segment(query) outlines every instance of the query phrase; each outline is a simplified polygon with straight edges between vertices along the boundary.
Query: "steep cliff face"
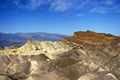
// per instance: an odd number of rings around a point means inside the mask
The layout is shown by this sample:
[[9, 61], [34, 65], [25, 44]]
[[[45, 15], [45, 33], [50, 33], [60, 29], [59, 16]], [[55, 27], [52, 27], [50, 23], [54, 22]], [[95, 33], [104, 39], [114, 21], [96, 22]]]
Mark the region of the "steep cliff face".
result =
[[76, 45], [78, 45], [82, 43], [92, 45], [96, 45], [94, 46], [105, 44], [110, 44], [111, 42], [116, 40], [117, 41], [118, 40], [119, 42], [120, 38], [120, 37], [114, 36], [110, 34], [101, 33], [97, 33], [90, 31], [83, 32], [79, 31], [81, 32], [74, 32], [74, 35], [70, 37], [65, 38], [62, 40], [68, 42], [68, 41], [72, 43], [76, 43]]
[[85, 32], [75, 32], [73, 36], [66, 38], [65, 38], [60, 42], [54, 42], [46, 41], [42, 42], [36, 41], [32, 39], [29, 39], [26, 44], [19, 48], [12, 49], [8, 49], [0, 50], [0, 55], [1, 53], [0, 60], [0, 79], [3, 80], [120, 80], [120, 37], [115, 36], [106, 34], [91, 32], [92, 31], [89, 31]]
[[74, 32], [74, 37], [73, 35], [74, 39], [80, 40], [79, 41], [93, 45], [97, 45], [107, 43], [109, 44], [110, 42], [116, 38], [116, 37], [110, 34], [96, 33], [91, 31], [88, 31], [84, 32]]

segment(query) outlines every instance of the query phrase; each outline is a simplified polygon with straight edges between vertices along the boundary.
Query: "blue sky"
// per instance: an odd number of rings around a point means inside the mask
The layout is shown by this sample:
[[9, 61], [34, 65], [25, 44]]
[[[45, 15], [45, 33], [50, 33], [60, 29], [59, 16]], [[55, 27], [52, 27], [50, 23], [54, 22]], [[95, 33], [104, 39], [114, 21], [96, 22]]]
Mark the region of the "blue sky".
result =
[[57, 33], [71, 35], [76, 31], [80, 31], [91, 30], [96, 32], [100, 32], [109, 33], [120, 36], [120, 0], [0, 0], [0, 32], [8, 33], [25, 32], [40, 32]]

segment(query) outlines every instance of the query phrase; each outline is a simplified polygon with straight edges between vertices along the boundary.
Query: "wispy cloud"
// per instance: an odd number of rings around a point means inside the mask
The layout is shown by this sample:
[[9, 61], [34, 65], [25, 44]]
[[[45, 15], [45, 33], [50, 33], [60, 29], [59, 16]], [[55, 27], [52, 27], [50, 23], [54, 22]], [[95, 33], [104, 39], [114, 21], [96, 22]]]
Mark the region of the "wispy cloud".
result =
[[103, 7], [97, 7], [93, 8], [89, 11], [91, 12], [100, 13], [105, 14], [103, 13], [107, 13], [107, 9]]
[[72, 7], [73, 3], [67, 0], [54, 0], [50, 3], [51, 5], [51, 7], [50, 8], [55, 10], [56, 11], [64, 11], [70, 9]]
[[110, 11], [114, 11], [118, 12], [119, 10], [120, 5], [120, 1], [118, 0], [3, 0], [7, 2], [12, 2], [15, 6], [16, 4], [16, 7], [24, 9], [31, 9], [29, 10], [37, 9], [44, 6], [41, 5], [45, 5], [49, 7], [46, 7], [51, 10], [61, 12], [69, 10], [76, 10], [81, 11], [83, 10], [89, 13], [89, 12], [100, 13], [104, 14]]
[[120, 4], [118, 1], [119, 0], [102, 0], [93, 4], [95, 6], [91, 7], [90, 12], [100, 13], [104, 14], [112, 11], [117, 12], [119, 10]]
[[52, 5], [50, 6], [53, 10], [58, 11], [63, 11], [75, 9], [80, 11], [81, 10], [87, 11], [89, 13], [90, 12], [104, 14], [110, 11], [115, 11], [116, 13], [119, 9], [120, 5], [120, 1], [118, 0], [98, 0], [100, 1], [96, 0], [52, 0], [50, 4]]
[[18, 5], [19, 5], [20, 1], [21, 0], [13, 0], [13, 4]]
[[29, 1], [27, 5], [27, 8], [34, 9], [36, 9], [40, 7], [40, 4], [41, 6], [44, 2], [44, 0], [27, 0]]
[[[87, 5], [91, 5], [88, 3], [91, 3], [90, 0], [80, 0], [80, 1], [76, 3], [80, 4], [78, 6], [79, 9], [82, 8]], [[91, 0], [91, 1], [92, 1], [93, 0]]]
[[107, 5], [114, 5], [116, 2], [116, 0], [104, 0], [103, 3]]
[[13, 4], [14, 4], [19, 8], [25, 9], [29, 9], [34, 10], [32, 9], [37, 9], [43, 4], [45, 0], [13, 0]]

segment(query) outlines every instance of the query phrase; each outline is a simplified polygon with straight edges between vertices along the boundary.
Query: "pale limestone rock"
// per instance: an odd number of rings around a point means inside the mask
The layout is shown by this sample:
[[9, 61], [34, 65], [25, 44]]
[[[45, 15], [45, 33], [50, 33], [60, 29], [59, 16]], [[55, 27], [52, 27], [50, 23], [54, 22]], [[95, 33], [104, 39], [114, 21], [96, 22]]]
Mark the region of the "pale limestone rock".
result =
[[26, 44], [25, 43], [22, 47], [15, 49], [8, 49], [0, 51], [0, 53], [1, 55], [6, 54], [15, 54], [28, 55], [32, 55], [43, 54], [47, 55], [50, 59], [55, 59], [56, 55], [61, 54], [68, 51], [72, 49], [72, 47], [70, 47], [64, 43], [62, 42], [55, 42], [47, 41], [43, 41], [39, 42], [41, 41], [36, 41], [32, 39], [29, 39]]
[[26, 55], [27, 54], [31, 55], [32, 54], [39, 54], [43, 53], [47, 55], [49, 58], [54, 59], [56, 55], [61, 54], [70, 50], [71, 49], [73, 48], [71, 47], [70, 47], [62, 42], [58, 42], [44, 41], [38, 42], [40, 41], [35, 41], [31, 40], [33, 41], [28, 41], [27, 43], [17, 50], [17, 53], [20, 53], [24, 55], [25, 54]]
[[114, 75], [110, 73], [106, 74], [102, 74], [92, 73], [88, 73], [84, 75], [79, 78], [78, 80], [118, 80]]
[[0, 80], [11, 80], [9, 77], [5, 76], [0, 76]]
[[38, 69], [38, 65], [39, 65], [37, 61], [30, 61], [31, 63], [31, 69], [30, 67], [31, 74], [35, 74], [36, 73]]

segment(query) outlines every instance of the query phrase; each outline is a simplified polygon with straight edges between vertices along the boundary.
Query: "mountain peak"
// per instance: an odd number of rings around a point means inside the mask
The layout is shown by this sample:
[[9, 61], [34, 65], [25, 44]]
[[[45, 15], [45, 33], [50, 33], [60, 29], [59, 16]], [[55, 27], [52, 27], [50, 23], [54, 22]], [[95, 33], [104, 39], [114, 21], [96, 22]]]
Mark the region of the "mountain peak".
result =
[[35, 40], [31, 38], [30, 37], [27, 41], [27, 44], [34, 44], [35, 42]]

